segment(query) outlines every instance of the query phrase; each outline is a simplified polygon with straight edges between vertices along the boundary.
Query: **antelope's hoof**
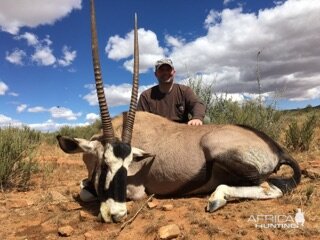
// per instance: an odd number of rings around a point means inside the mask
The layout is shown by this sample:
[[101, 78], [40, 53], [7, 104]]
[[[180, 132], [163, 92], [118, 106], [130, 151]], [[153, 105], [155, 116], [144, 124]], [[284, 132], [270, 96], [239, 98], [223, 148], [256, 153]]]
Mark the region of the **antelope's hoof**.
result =
[[217, 199], [219, 200], [215, 200], [211, 202], [208, 202], [208, 204], [206, 210], [206, 211], [211, 213], [224, 206], [225, 204], [226, 206], [227, 201], [224, 199]]

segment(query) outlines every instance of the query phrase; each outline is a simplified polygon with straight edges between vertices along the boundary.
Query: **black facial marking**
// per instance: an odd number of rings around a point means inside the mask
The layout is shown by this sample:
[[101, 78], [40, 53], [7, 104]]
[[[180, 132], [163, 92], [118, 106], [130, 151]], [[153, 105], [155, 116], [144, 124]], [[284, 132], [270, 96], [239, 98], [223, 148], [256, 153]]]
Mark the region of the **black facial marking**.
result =
[[98, 189], [98, 198], [100, 202], [103, 202], [110, 198], [117, 202], [125, 202], [126, 200], [127, 177], [127, 172], [126, 168], [122, 167], [117, 171], [109, 185], [109, 189], [105, 189], [106, 178], [108, 169], [108, 167], [106, 164], [102, 164], [101, 169], [101, 173], [99, 178]]
[[116, 142], [112, 144], [113, 150], [114, 155], [118, 158], [124, 159], [129, 156], [129, 155], [131, 152], [131, 146], [127, 144], [120, 142]]
[[108, 198], [111, 198], [115, 200], [113, 201], [120, 202], [126, 202], [126, 198], [127, 178], [127, 169], [123, 167], [121, 167], [117, 172], [111, 182], [109, 186], [108, 193]]
[[[101, 166], [101, 173], [99, 178], [98, 187], [97, 194], [98, 192], [98, 198], [100, 202], [104, 201], [108, 199], [108, 190], [105, 189], [106, 178], [108, 169], [108, 167], [104, 162]], [[95, 175], [97, 173], [93, 174]], [[95, 176], [92, 177], [94, 177], [93, 180], [95, 177]]]
[[[108, 189], [105, 189], [106, 179], [107, 174], [110, 168], [104, 162], [101, 166], [101, 173], [99, 179], [98, 188], [97, 193], [98, 191], [98, 197], [100, 202], [103, 202], [110, 198], [117, 202], [125, 202], [126, 200], [127, 177], [127, 168], [122, 167], [117, 171], [110, 183]], [[123, 160], [130, 155], [131, 151], [131, 146], [127, 144], [118, 141], [111, 144], [113, 148], [113, 152], [114, 156]]]

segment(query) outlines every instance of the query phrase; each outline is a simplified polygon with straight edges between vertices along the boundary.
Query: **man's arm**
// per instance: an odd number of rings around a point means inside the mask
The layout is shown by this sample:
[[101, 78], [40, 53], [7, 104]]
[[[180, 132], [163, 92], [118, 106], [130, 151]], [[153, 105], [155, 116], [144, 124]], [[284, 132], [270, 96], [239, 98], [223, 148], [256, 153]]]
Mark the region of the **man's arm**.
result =
[[185, 92], [186, 102], [188, 110], [189, 109], [191, 116], [192, 114], [192, 118], [188, 123], [188, 125], [201, 125], [203, 124], [203, 120], [205, 116], [206, 107], [205, 106], [201, 100], [196, 95], [190, 87], [188, 87]]

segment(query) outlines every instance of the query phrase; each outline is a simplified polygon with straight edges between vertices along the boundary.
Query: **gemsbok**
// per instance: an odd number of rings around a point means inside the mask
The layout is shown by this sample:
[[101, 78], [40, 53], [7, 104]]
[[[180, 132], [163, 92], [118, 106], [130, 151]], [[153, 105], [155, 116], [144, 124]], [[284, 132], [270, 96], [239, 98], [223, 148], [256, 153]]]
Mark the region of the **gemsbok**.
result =
[[[134, 68], [132, 93], [129, 111], [111, 119], [109, 115], [100, 68], [95, 18], [94, 0], [91, 0], [91, 23], [93, 66], [102, 124], [102, 133], [94, 136], [89, 140], [64, 136], [57, 136], [61, 150], [67, 153], [83, 153], [83, 159], [88, 171], [88, 178], [82, 181], [82, 189], [79, 197], [84, 201], [89, 201], [96, 197], [100, 202], [100, 215], [105, 222], [120, 222], [127, 216], [126, 199], [140, 199], [149, 194], [155, 194], [159, 196], [186, 196], [196, 194], [211, 194], [205, 210], [212, 212], [224, 206], [228, 200], [235, 198], [264, 199], [276, 198], [291, 190], [299, 184], [301, 176], [300, 168], [297, 162], [274, 141], [264, 133], [250, 127], [235, 125], [217, 125], [211, 124], [200, 126], [190, 126], [173, 122], [159, 116], [145, 112], [136, 112], [136, 107], [138, 92], [139, 59], [138, 46], [137, 19], [135, 15], [134, 38]], [[270, 176], [278, 171], [281, 165], [288, 165], [293, 170], [291, 176], [285, 177]]]

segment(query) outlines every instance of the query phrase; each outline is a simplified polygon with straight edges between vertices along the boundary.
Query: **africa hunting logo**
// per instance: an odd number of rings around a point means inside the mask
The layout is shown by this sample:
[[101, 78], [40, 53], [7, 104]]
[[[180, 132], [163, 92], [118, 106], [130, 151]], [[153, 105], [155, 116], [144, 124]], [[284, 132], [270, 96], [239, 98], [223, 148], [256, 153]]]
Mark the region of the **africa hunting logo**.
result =
[[283, 214], [277, 215], [250, 215], [250, 217], [247, 222], [251, 222], [254, 223], [255, 227], [258, 228], [296, 228], [303, 227], [304, 225], [305, 220], [304, 215], [304, 211], [303, 213], [299, 207], [294, 217], [291, 215], [281, 215]]

